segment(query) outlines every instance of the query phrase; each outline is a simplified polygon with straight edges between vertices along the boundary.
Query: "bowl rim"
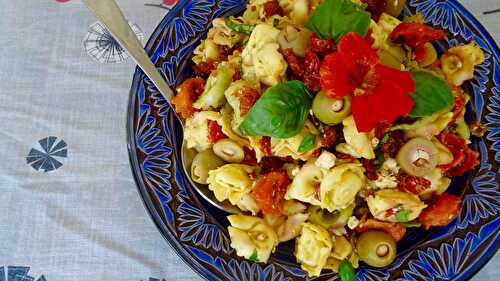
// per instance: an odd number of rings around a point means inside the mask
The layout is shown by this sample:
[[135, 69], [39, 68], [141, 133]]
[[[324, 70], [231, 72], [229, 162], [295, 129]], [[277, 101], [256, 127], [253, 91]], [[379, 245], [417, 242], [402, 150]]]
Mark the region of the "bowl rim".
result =
[[[133, 136], [134, 118], [132, 114], [134, 110], [137, 86], [141, 79], [138, 78], [145, 74], [137, 65], [132, 75], [133, 78], [127, 102], [126, 123], [126, 140], [130, 166], [138, 193], [149, 216], [164, 239], [170, 247], [193, 271], [206, 280], [213, 280], [214, 274], [204, 268], [198, 261], [190, 258], [191, 254], [186, 251], [180, 244], [180, 242], [171, 235], [162, 226], [162, 222], [150, 197], [146, 190], [142, 175], [138, 169], [139, 165], [135, 149], [135, 140]], [[450, 2], [481, 34], [492, 48], [492, 54], [498, 62], [500, 60], [500, 49], [497, 43], [487, 30], [472, 13], [457, 0], [450, 0], [446, 2]], [[488, 264], [500, 248], [500, 238], [498, 240], [499, 232], [495, 240], [481, 256], [464, 272], [456, 280], [469, 280]], [[169, 23], [168, 19], [174, 17], [190, 0], [180, 0], [174, 7], [167, 12], [151, 34], [145, 46], [146, 51], [150, 56], [153, 45], [164, 28]]]

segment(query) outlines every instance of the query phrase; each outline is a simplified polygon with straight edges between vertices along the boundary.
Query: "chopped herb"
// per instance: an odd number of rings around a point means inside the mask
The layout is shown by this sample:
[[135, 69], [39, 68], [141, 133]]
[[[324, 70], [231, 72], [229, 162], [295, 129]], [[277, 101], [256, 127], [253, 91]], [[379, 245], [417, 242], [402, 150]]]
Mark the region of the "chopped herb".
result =
[[377, 170], [380, 169], [385, 161], [385, 157], [384, 152], [380, 149], [376, 149], [375, 152], [377, 162], [375, 166]]
[[249, 258], [250, 261], [254, 262], [258, 262], [258, 254], [257, 249], [254, 249], [253, 253], [252, 254]]
[[239, 24], [235, 22], [230, 18], [229, 17], [225, 17], [225, 24], [231, 29], [239, 33], [245, 34], [247, 35], [251, 35], [255, 27], [255, 25], [243, 24]]
[[401, 222], [400, 224], [404, 227], [409, 228], [413, 228], [413, 227], [417, 228], [422, 226], [422, 224], [417, 222]]
[[342, 281], [353, 281], [355, 276], [355, 272], [353, 267], [349, 261], [345, 260], [344, 260], [340, 263], [339, 267], [339, 271], [338, 273]]
[[298, 151], [300, 153], [304, 153], [309, 151], [314, 147], [316, 140], [316, 136], [310, 133], [306, 133], [308, 134], [305, 134], [299, 146]]
[[400, 211], [395, 214], [395, 218], [398, 222], [403, 223], [405, 223], [409, 221], [409, 217], [410, 211], [405, 209], [401, 209]]
[[384, 135], [380, 141], [379, 145], [377, 146], [381, 147], [383, 144], [387, 143], [388, 139], [389, 141], [389, 134], [384, 134]]

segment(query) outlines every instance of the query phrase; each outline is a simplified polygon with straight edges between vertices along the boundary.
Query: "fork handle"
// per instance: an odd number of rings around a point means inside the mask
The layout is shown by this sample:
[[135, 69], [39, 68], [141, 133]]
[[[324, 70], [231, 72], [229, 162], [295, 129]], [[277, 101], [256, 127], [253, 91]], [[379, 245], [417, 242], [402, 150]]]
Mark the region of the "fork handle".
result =
[[82, 0], [87, 6], [120, 44], [127, 51], [137, 64], [144, 72], [154, 84], [167, 101], [170, 103], [173, 93], [172, 91], [162, 76], [154, 65], [142, 46], [142, 45], [128, 23], [118, 5], [114, 0]]

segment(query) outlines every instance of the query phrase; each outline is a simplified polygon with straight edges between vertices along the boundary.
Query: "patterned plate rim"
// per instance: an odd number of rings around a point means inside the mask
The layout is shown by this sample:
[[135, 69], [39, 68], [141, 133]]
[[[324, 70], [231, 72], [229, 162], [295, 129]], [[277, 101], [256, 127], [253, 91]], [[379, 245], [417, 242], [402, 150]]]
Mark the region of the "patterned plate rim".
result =
[[[127, 120], [127, 146], [132, 173], [141, 199], [147, 212], [163, 237], [174, 251], [179, 255], [184, 262], [202, 277], [208, 280], [218, 277], [208, 270], [196, 260], [191, 258], [191, 254], [184, 249], [179, 241], [169, 233], [161, 219], [146, 189], [141, 169], [135, 152], [136, 144], [134, 134], [134, 123], [135, 99], [137, 95], [137, 89], [143, 74], [141, 68], [137, 67], [133, 74], [133, 79], [128, 101]], [[455, 0], [446, 1], [453, 5], [469, 23], [473, 25], [485, 39], [487, 44], [491, 47], [493, 56], [496, 61], [500, 61], [500, 50], [497, 44], [493, 38], [483, 25], [461, 4]], [[467, 280], [471, 278], [485, 266], [498, 251], [500, 246], [499, 232], [496, 237], [485, 252], [457, 277], [457, 280]], [[182, 0], [165, 15], [165, 16], [149, 38], [145, 48], [147, 53], [151, 55], [153, 44], [157, 40], [168, 23], [189, 0]], [[498, 72], [495, 77], [500, 76]]]

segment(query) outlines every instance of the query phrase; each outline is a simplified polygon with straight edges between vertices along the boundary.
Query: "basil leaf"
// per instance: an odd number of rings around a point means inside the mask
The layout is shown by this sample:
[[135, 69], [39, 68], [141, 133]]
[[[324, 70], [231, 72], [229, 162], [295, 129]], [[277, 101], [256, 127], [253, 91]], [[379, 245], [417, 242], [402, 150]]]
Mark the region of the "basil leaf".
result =
[[409, 210], [401, 209], [400, 211], [395, 214], [395, 219], [399, 222], [404, 223], [409, 221], [409, 216], [410, 212]]
[[429, 116], [453, 105], [453, 95], [447, 84], [442, 80], [436, 76], [427, 72], [417, 71], [412, 73], [412, 75], [416, 83], [416, 92], [410, 96], [414, 102], [414, 106], [408, 116], [414, 118], [417, 117], [422, 117]]
[[279, 138], [289, 138], [298, 134], [303, 128], [309, 114], [312, 103], [313, 97], [306, 89], [304, 85], [301, 81], [289, 81], [269, 88], [255, 104], [247, 114], [244, 119], [239, 128], [242, 134], [248, 136], [267, 136]]
[[298, 151], [300, 153], [304, 153], [309, 151], [314, 147], [316, 139], [316, 136], [310, 133], [306, 133], [308, 134], [305, 134], [299, 146]]
[[344, 260], [340, 263], [339, 267], [339, 271], [338, 273], [342, 281], [353, 281], [355, 276], [355, 272], [353, 267], [349, 261], [345, 260]]
[[225, 22], [226, 26], [235, 31], [242, 34], [251, 35], [255, 27], [255, 25], [243, 24], [239, 24], [235, 22], [231, 19], [229, 17], [225, 17]]
[[249, 258], [250, 261], [254, 262], [258, 262], [258, 254], [256, 249], [255, 248], [252, 254]]
[[417, 228], [422, 226], [422, 224], [417, 222], [404, 222], [400, 223], [403, 227], [410, 228]]
[[325, 0], [315, 9], [310, 17], [305, 24], [305, 27], [314, 32], [322, 39], [333, 39], [338, 40], [341, 36], [350, 32], [356, 32], [363, 36], [367, 34], [371, 20], [369, 12], [365, 11], [365, 6], [359, 5], [354, 3], [350, 0]]
[[376, 158], [377, 162], [376, 165], [376, 169], [379, 170], [383, 165], [386, 159], [384, 153], [381, 148], [376, 150], [375, 151]]

